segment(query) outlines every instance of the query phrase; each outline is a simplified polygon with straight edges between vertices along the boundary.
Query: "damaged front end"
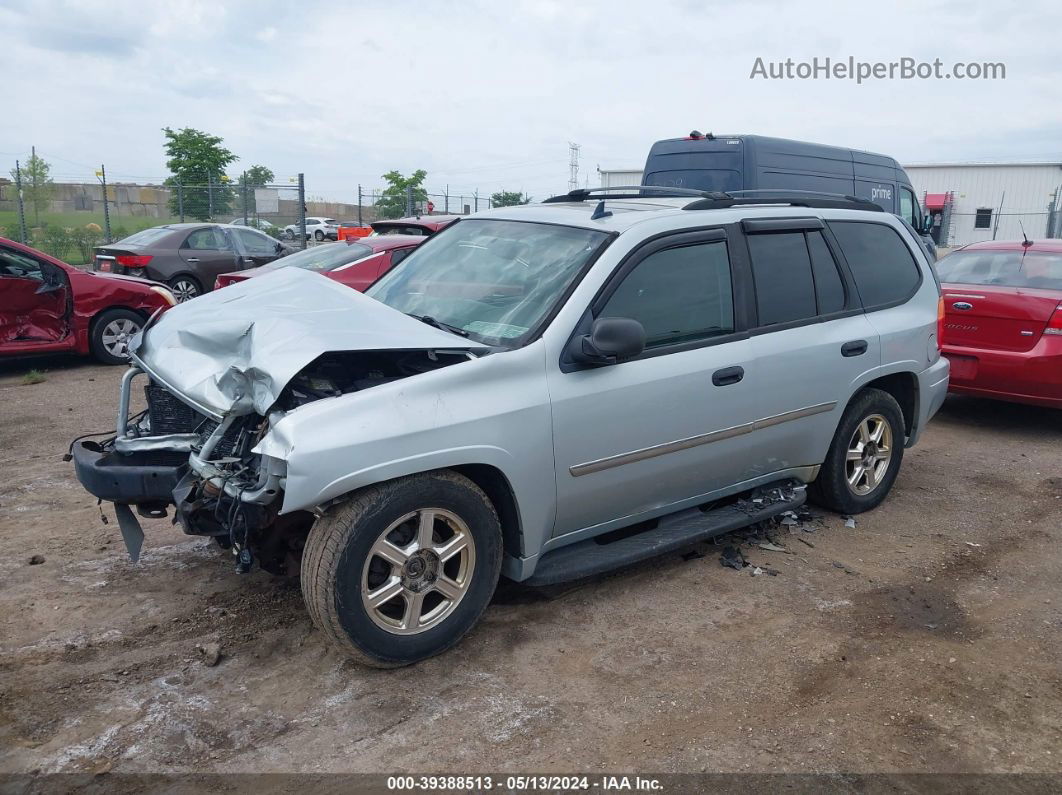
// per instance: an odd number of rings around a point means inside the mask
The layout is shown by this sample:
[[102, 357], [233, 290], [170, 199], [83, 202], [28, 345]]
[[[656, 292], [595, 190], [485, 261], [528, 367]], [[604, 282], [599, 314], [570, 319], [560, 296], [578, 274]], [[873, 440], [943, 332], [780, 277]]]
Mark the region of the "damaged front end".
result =
[[[70, 447], [76, 473], [83, 486], [101, 501], [112, 501], [130, 557], [137, 561], [145, 538], [137, 516], [161, 519], [174, 506], [174, 519], [187, 534], [214, 537], [221, 547], [234, 550], [238, 571], [247, 572], [255, 562], [273, 573], [286, 573], [300, 558], [302, 545], [314, 517], [311, 510], [282, 511], [287, 462], [261, 452], [260, 446], [281, 419], [307, 403], [331, 399], [475, 358], [466, 340], [428, 326], [317, 275], [303, 272], [263, 277], [207, 295], [177, 307], [146, 328], [130, 347], [133, 364], [122, 379], [115, 436], [103, 442], [79, 439]], [[132, 415], [133, 395], [142, 388], [147, 409]]]
[[[165, 518], [170, 505], [175, 507], [174, 523], [179, 523], [186, 534], [214, 537], [222, 548], [233, 548], [239, 570], [248, 571], [255, 559], [267, 570], [283, 574], [292, 553], [298, 553], [298, 537], [306, 532], [313, 517], [293, 515], [278, 525], [278, 496], [282, 490], [286, 462], [252, 452], [269, 428], [269, 420], [256, 413], [226, 415], [220, 422], [188, 406], [134, 365], [122, 379], [116, 436], [104, 442], [86, 440], [76, 441], [71, 450], [78, 479], [94, 496], [114, 503], [119, 525], [131, 558], [137, 561], [145, 536], [133, 509], [142, 517]], [[133, 416], [128, 415], [134, 389], [142, 386], [148, 409]]]

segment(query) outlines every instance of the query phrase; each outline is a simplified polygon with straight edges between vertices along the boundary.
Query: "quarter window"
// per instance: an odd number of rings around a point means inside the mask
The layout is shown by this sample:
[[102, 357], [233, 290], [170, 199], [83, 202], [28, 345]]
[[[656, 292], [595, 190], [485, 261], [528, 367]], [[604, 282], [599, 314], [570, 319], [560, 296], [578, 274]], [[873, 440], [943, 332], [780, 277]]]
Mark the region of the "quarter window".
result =
[[838, 221], [828, 224], [839, 244], [853, 276], [864, 308], [871, 309], [905, 301], [914, 293], [920, 281], [921, 275], [917, 262], [897, 231], [888, 225], [880, 223]]
[[706, 339], [734, 331], [733, 295], [729, 260], [725, 241], [714, 241], [658, 251], [648, 256], [634, 267], [607, 301], [599, 316], [632, 318], [639, 321], [645, 329], [648, 348]]

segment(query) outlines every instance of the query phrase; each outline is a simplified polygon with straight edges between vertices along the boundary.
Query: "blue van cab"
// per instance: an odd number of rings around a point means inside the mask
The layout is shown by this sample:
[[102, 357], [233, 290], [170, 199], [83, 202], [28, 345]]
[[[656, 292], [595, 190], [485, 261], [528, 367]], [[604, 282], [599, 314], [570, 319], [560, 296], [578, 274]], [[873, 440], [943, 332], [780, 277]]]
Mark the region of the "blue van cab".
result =
[[908, 222], [920, 234], [935, 258], [935, 247], [926, 233], [924, 216], [907, 174], [894, 158], [864, 151], [799, 141], [755, 135], [716, 136], [695, 131], [686, 137], [657, 141], [651, 148], [643, 173], [642, 185], [728, 192], [763, 190], [806, 191], [841, 194], [868, 200]]

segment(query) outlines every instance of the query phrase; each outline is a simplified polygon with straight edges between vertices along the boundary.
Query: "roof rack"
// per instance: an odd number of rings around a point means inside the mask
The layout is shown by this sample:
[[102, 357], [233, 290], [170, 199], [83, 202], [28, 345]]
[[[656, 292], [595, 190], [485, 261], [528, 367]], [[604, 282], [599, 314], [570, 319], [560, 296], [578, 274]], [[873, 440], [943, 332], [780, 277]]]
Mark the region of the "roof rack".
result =
[[843, 209], [853, 209], [876, 212], [885, 212], [881, 206], [868, 200], [844, 194], [796, 190], [761, 189], [757, 190], [734, 191], [720, 197], [706, 198], [686, 204], [683, 209], [688, 210], [722, 209], [736, 206], [759, 205], [774, 205], [783, 204], [797, 207]]
[[[673, 198], [696, 197], [704, 199], [721, 200], [729, 198], [729, 194], [722, 192], [658, 186], [637, 185], [633, 186], [617, 186], [594, 188], [576, 189], [564, 194], [555, 196], [545, 199], [542, 203], [581, 202], [591, 198], [615, 199], [647, 198], [651, 196], [662, 198]], [[604, 195], [613, 191], [629, 191], [629, 193], [614, 195]]]

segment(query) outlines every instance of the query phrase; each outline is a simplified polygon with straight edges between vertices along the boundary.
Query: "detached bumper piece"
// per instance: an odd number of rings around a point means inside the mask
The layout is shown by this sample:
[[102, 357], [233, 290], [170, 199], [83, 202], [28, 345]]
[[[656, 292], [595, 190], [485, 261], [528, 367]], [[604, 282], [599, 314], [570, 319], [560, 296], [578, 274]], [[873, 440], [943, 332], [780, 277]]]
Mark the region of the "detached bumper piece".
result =
[[173, 492], [186, 468], [187, 454], [158, 451], [123, 454], [113, 452], [92, 441], [82, 441], [74, 444], [72, 452], [76, 475], [86, 490], [101, 500], [113, 501], [119, 526], [132, 562], [138, 562], [145, 534], [130, 507], [134, 503], [142, 514], [150, 516], [165, 516], [165, 506], [173, 500]]
[[76, 475], [84, 488], [99, 499], [120, 503], [153, 506], [164, 505], [172, 502], [172, 492], [180, 480], [187, 463], [187, 454], [157, 451], [120, 454], [102, 447], [94, 441], [80, 441], [73, 445], [72, 452]]

